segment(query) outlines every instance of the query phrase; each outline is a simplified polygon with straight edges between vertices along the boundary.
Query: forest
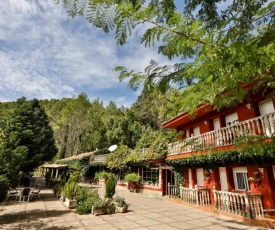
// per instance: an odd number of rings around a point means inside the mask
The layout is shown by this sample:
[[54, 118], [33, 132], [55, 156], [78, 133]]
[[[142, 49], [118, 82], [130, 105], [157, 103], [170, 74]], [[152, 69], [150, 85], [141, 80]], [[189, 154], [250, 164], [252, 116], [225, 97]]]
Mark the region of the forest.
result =
[[136, 150], [149, 147], [156, 142], [160, 145], [164, 139], [164, 142], [175, 140], [176, 134], [172, 131], [165, 130], [161, 129], [161, 123], [175, 115], [177, 110], [176, 105], [178, 90], [172, 89], [164, 94], [162, 94], [157, 91], [143, 91], [134, 104], [129, 108], [122, 107], [118, 108], [115, 102], [111, 101], [104, 107], [103, 102], [98, 98], [90, 101], [85, 93], [81, 93], [77, 97], [46, 100], [39, 100], [35, 99], [29, 100], [23, 97], [14, 102], [0, 103], [0, 137], [1, 141], [0, 148], [1, 165], [0, 174], [5, 175], [10, 180], [21, 171], [31, 171], [45, 162], [49, 162], [86, 152], [98, 150], [108, 153], [108, 147], [115, 144], [119, 146], [123, 146], [129, 149]]

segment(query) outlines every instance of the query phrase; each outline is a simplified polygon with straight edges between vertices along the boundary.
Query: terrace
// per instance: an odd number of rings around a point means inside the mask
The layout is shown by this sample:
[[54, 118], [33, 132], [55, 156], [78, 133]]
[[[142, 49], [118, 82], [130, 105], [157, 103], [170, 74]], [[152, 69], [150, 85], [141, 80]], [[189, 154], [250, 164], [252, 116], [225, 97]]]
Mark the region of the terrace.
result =
[[237, 122], [222, 128], [196, 136], [184, 139], [184, 140], [168, 144], [168, 156], [191, 152], [200, 150], [204, 150], [214, 148], [228, 146], [232, 145], [237, 138], [243, 137], [248, 135], [252, 135], [256, 137], [271, 137], [275, 130], [275, 113], [271, 113], [265, 116], [261, 116], [241, 122]]

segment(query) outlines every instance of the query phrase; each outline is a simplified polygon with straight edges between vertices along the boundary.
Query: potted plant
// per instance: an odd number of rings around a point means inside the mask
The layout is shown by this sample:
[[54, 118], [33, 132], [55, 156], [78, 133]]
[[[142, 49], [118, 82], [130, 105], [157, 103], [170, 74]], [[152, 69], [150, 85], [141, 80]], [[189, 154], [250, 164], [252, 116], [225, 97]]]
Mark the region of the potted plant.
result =
[[98, 173], [98, 179], [102, 181], [103, 181], [103, 182], [105, 185], [107, 181], [110, 176], [110, 174], [105, 171], [101, 171], [103, 172]]
[[127, 212], [129, 205], [129, 204], [125, 202], [125, 198], [118, 196], [114, 198], [116, 208], [116, 212], [120, 213], [124, 213]]
[[141, 179], [139, 175], [135, 173], [130, 173], [124, 176], [126, 177], [124, 178], [127, 182], [128, 180], [128, 188], [130, 191], [134, 191], [137, 192], [138, 188], [138, 184], [140, 180]]
[[71, 176], [67, 182], [66, 183], [64, 187], [64, 192], [66, 197], [65, 204], [67, 207], [71, 208], [75, 208], [76, 206], [76, 202], [75, 198], [78, 190], [78, 185], [77, 185], [75, 177]]
[[101, 214], [110, 214], [114, 213], [115, 209], [115, 205], [113, 204], [109, 198], [105, 198], [101, 199], [97, 199], [93, 204], [92, 208], [91, 213], [96, 216], [96, 215]]

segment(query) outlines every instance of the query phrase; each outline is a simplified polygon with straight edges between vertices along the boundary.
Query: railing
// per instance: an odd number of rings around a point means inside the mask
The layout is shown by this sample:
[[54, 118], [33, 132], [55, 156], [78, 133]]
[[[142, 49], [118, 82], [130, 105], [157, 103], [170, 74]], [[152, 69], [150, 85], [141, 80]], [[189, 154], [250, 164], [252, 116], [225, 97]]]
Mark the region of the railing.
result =
[[102, 155], [94, 155], [94, 157], [93, 161], [96, 162], [103, 162], [106, 157], [107, 156], [110, 154], [104, 154]]
[[139, 149], [138, 152], [139, 154], [143, 154], [148, 152], [149, 148], [141, 148], [143, 149]]
[[177, 197], [177, 186], [175, 185], [171, 185], [169, 182], [167, 186], [167, 190], [166, 194], [170, 197]]
[[172, 155], [194, 151], [212, 148], [216, 147], [225, 146], [232, 144], [235, 139], [246, 135], [251, 134], [257, 136], [263, 136], [270, 137], [275, 131], [275, 113], [270, 113], [270, 114], [263, 116], [258, 117], [238, 123], [235, 123], [231, 125], [224, 127], [220, 129], [209, 132], [193, 137], [187, 138], [180, 142], [170, 143], [168, 146], [168, 155]]
[[210, 201], [209, 188], [200, 188], [196, 185], [194, 189], [180, 186], [180, 195], [181, 201], [191, 204], [196, 205], [210, 205]]
[[249, 218], [253, 218], [262, 217], [264, 216], [262, 202], [261, 197], [262, 199], [262, 194], [250, 194], [246, 192], [242, 193], [219, 191], [215, 190], [214, 186], [213, 191], [214, 195], [215, 209], [218, 210]]

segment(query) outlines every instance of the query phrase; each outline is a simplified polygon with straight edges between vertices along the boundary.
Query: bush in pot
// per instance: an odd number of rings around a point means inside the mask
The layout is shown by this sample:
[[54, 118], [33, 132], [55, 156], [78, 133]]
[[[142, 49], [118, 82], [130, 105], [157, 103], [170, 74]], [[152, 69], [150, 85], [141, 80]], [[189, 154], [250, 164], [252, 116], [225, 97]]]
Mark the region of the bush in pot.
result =
[[100, 201], [101, 203], [101, 198], [99, 197], [98, 192], [99, 191], [95, 190], [90, 191], [88, 187], [80, 187], [77, 193], [76, 200], [77, 204], [76, 211], [79, 215], [91, 213], [92, 207], [93, 206], [97, 205]]
[[137, 192], [138, 186], [138, 184], [140, 180], [141, 179], [139, 175], [135, 173], [130, 173], [126, 175], [125, 176], [124, 178], [127, 182], [128, 180], [128, 188], [132, 191], [133, 191]]
[[126, 202], [124, 197], [116, 196], [114, 199], [115, 204], [116, 208], [116, 212], [125, 213], [127, 211], [130, 204], [126, 203]]
[[117, 185], [117, 180], [115, 176], [116, 175], [110, 174], [109, 173], [109, 177], [106, 183], [105, 192], [105, 198], [112, 198], [115, 193], [116, 183]]
[[76, 204], [76, 200], [75, 199], [77, 192], [79, 188], [78, 184], [77, 186], [76, 178], [74, 176], [70, 176], [69, 180], [66, 183], [64, 187], [64, 191], [66, 198], [65, 204], [70, 208], [75, 208]]

